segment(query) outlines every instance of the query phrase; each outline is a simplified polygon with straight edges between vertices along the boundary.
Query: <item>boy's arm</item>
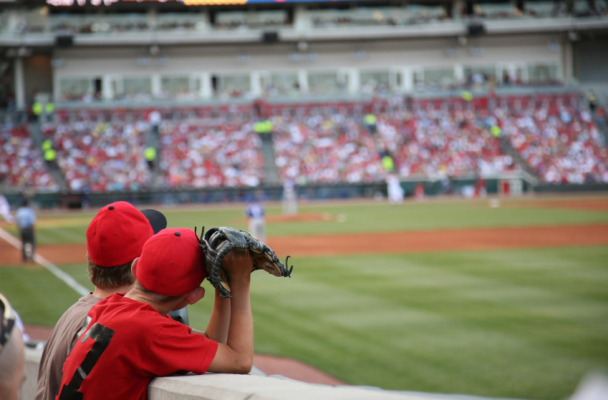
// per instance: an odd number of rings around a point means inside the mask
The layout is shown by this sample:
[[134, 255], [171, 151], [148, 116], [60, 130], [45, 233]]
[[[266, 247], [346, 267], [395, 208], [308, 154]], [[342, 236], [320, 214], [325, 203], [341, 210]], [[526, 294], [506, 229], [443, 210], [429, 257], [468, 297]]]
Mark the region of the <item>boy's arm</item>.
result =
[[224, 259], [223, 265], [229, 276], [230, 285], [233, 296], [230, 300], [230, 320], [226, 344], [219, 343], [216, 355], [208, 370], [212, 372], [239, 373], [245, 374], [250, 372], [253, 364], [253, 322], [250, 301], [250, 275], [253, 269], [253, 262], [249, 252], [240, 252], [232, 250]]
[[231, 298], [222, 299], [219, 291], [215, 289], [215, 295], [213, 308], [210, 320], [206, 330], [203, 334], [209, 338], [219, 343], [226, 344], [227, 342], [230, 321], [231, 309]]

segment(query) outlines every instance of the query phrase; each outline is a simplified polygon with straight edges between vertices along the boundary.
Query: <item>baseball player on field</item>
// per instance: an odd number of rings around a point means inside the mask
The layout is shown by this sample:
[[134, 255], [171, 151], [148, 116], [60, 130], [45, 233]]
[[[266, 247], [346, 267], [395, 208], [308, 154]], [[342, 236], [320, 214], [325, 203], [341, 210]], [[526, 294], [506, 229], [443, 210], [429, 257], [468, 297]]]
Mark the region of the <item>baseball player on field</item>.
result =
[[9, 223], [13, 223], [14, 219], [10, 212], [10, 205], [7, 200], [5, 196], [0, 192], [0, 215]]
[[248, 220], [248, 228], [250, 233], [259, 240], [263, 242], [267, 241], [266, 240], [265, 231], [265, 212], [263, 207], [259, 201], [253, 201], [246, 206], [245, 214]]
[[116, 202], [102, 208], [94, 218], [87, 229], [87, 249], [88, 269], [91, 282], [95, 285], [95, 290], [80, 299], [65, 312], [56, 324], [44, 349], [40, 363], [35, 400], [54, 400], [59, 391], [59, 386], [62, 375], [62, 367], [73, 345], [90, 309], [103, 299], [117, 292], [124, 293], [132, 288], [134, 281], [131, 271], [131, 262], [141, 254], [144, 243], [157, 232], [166, 227], [166, 219], [160, 212], [153, 210], [140, 211], [127, 202]]
[[136, 280], [134, 287], [125, 294], [114, 294], [98, 303], [91, 309], [75, 344], [64, 365], [58, 400], [82, 399], [93, 400], [126, 400], [147, 399], [148, 385], [154, 377], [190, 372], [202, 374], [208, 371], [230, 373], [249, 373], [253, 362], [253, 322], [249, 295], [250, 275], [254, 268], [254, 260], [249, 252], [238, 250], [229, 251], [219, 262], [230, 284], [231, 298], [216, 300], [206, 332], [197, 332], [167, 316], [169, 312], [197, 302], [203, 298], [205, 291], [200, 285], [206, 276], [204, 244], [191, 229], [164, 229], [146, 242], [139, 257], [132, 264], [132, 273]]

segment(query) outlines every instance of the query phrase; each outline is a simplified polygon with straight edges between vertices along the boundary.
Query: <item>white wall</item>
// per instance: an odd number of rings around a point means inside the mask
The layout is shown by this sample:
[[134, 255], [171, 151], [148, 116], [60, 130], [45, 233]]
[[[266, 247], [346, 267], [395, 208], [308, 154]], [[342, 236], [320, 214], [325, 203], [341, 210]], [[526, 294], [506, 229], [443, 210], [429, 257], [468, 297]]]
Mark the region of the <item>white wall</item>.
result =
[[[272, 70], [333, 69], [354, 67], [370, 69], [409, 66], [450, 66], [456, 63], [468, 65], [515, 61], [538, 62], [556, 62], [562, 64], [561, 52], [552, 52], [547, 43], [560, 39], [551, 35], [488, 37], [469, 39], [466, 46], [458, 45], [456, 38], [388, 41], [361, 43], [316, 43], [309, 46], [310, 51], [316, 53], [315, 60], [297, 63], [289, 60], [288, 54], [297, 50], [290, 44], [235, 46], [185, 46], [161, 47], [161, 55], [169, 58], [165, 66], [156, 65], [153, 56], [149, 67], [137, 66], [138, 57], [149, 57], [146, 48], [137, 47], [127, 48], [108, 48], [102, 47], [76, 48], [57, 50], [54, 56], [65, 60], [65, 66], [54, 71], [57, 77], [82, 75], [89, 76], [111, 74], [134, 74], [211, 72], [218, 73]], [[367, 57], [355, 60], [352, 53], [356, 50], [363, 50]], [[248, 63], [239, 63], [236, 57], [240, 54], [249, 54]], [[482, 55], [472, 55], [469, 47], [482, 47]], [[456, 48], [456, 55], [450, 58], [445, 51], [449, 48]]]

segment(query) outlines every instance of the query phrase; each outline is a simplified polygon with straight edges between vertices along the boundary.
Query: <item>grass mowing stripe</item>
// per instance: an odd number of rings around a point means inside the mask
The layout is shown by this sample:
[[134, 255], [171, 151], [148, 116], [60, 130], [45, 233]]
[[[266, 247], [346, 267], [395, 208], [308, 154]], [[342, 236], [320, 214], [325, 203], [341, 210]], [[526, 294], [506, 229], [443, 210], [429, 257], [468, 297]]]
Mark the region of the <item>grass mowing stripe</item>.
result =
[[80, 295], [54, 276], [46, 269], [39, 267], [9, 266], [1, 266], [0, 271], [0, 290], [9, 300], [26, 324], [46, 326], [53, 327], [61, 315], [74, 303], [79, 299]]
[[[528, 334], [530, 323], [536, 324], [537, 335], [529, 339], [539, 340], [539, 345], [553, 346], [555, 351], [568, 351], [566, 336], [586, 333], [588, 339], [584, 344], [580, 344], [577, 351], [585, 351], [590, 358], [601, 358], [608, 357], [608, 352], [601, 347], [608, 332], [608, 325], [599, 322], [608, 320], [608, 310], [605, 302], [590, 300], [531, 286], [515, 285], [489, 279], [470, 276], [462, 277], [460, 272], [456, 273], [451, 269], [442, 271], [441, 277], [434, 278], [434, 282], [453, 282], [453, 287], [447, 290], [443, 284], [441, 290], [433, 290], [433, 302], [424, 301], [419, 304], [432, 312], [435, 301], [440, 303], [443, 314], [447, 317], [460, 319], [472, 325], [480, 325], [486, 327], [494, 327], [498, 332], [505, 329], [505, 321], [509, 321], [511, 333], [522, 337]], [[384, 290], [397, 289], [401, 284], [398, 280], [386, 281], [372, 276], [362, 277], [355, 282], [366, 281], [365, 285], [356, 286], [352, 289], [362, 293]], [[393, 299], [398, 302], [417, 301], [408, 295], [402, 295], [396, 290]], [[492, 316], [479, 322], [479, 316]], [[450, 307], [444, 307], [446, 302], [451, 302]], [[468, 279], [470, 283], [462, 285]], [[424, 290], [429, 292], [428, 285]], [[556, 337], [555, 332], [561, 332]]]
[[[281, 355], [294, 356], [348, 381], [388, 388], [523, 398], [556, 399], [570, 395], [578, 380], [587, 372], [599, 367], [608, 367], [608, 329], [605, 316], [608, 309], [608, 295], [599, 296], [608, 271], [604, 264], [608, 250], [600, 245], [580, 248], [573, 248], [491, 252], [461, 252], [375, 256], [300, 258], [292, 281], [283, 286], [264, 279], [254, 282], [252, 294], [256, 325], [256, 349]], [[573, 282], [562, 271], [579, 271], [579, 279]], [[276, 339], [278, 330], [298, 345]], [[488, 259], [503, 258], [503, 263], [482, 262], [486, 255]], [[579, 296], [588, 288], [599, 295], [595, 296]], [[370, 339], [368, 331], [376, 334]]]

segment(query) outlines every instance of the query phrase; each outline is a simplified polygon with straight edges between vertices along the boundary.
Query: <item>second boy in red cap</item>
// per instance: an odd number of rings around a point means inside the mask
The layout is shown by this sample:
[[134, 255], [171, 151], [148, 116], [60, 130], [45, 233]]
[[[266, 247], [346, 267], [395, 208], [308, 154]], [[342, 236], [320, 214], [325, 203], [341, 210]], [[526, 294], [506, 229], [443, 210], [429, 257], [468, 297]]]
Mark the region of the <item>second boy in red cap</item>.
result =
[[[128, 400], [147, 399], [148, 384], [155, 377], [187, 372], [202, 374], [208, 370], [214, 372], [247, 373], [251, 370], [253, 359], [253, 323], [249, 296], [250, 276], [253, 269], [253, 262], [248, 252], [231, 251], [224, 259], [222, 265], [229, 276], [233, 297], [229, 300], [230, 312], [221, 311], [216, 300], [207, 331], [201, 334], [167, 316], [169, 312], [197, 302], [204, 296], [204, 290], [200, 285], [206, 274], [203, 262], [204, 256], [195, 233], [189, 229], [166, 229], [147, 241], [140, 257], [133, 262], [132, 271], [137, 280], [133, 288], [125, 295], [115, 294], [100, 302], [87, 314], [88, 325], [81, 333], [63, 368], [63, 375], [58, 400], [82, 399], [93, 400]], [[225, 323], [229, 320], [228, 332]]]
[[59, 391], [63, 365], [89, 310], [98, 302], [116, 292], [124, 293], [131, 289], [134, 281], [131, 271], [132, 261], [140, 255], [144, 244], [153, 235], [166, 227], [166, 219], [160, 212], [153, 210], [140, 211], [127, 202], [115, 202], [102, 208], [91, 222], [86, 232], [88, 268], [91, 281], [95, 287], [94, 292], [87, 294], [65, 312], [56, 324], [46, 345], [40, 363], [35, 400], [53, 400]]

